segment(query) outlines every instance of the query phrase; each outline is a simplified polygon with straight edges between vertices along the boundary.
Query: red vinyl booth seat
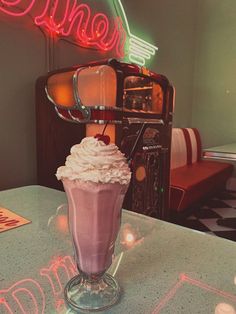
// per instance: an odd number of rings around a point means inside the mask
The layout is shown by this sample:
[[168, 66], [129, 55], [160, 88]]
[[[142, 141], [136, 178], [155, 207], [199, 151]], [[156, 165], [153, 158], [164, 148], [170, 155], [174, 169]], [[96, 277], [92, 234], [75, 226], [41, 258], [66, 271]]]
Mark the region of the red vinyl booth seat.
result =
[[199, 201], [211, 193], [220, 189], [224, 188], [226, 181], [230, 177], [233, 170], [233, 164], [215, 161], [202, 160], [202, 151], [200, 135], [197, 129], [183, 128], [173, 128], [172, 134], [171, 157], [170, 193], [170, 209], [179, 212], [185, 210], [193, 204]]

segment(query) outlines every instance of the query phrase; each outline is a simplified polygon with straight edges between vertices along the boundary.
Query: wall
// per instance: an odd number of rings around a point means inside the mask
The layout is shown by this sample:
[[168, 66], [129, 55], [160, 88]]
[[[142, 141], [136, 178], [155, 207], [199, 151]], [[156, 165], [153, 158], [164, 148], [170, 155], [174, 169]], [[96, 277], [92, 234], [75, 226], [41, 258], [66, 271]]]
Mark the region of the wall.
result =
[[[21, 18], [9, 17], [0, 12], [0, 56], [1, 64], [0, 81], [1, 101], [0, 106], [1, 110], [0, 119], [0, 141], [1, 145], [0, 162], [0, 190], [25, 185], [36, 184], [36, 164], [34, 87], [36, 79], [48, 71], [49, 65], [47, 42], [42, 32], [33, 24], [30, 16], [24, 18], [24, 23]], [[176, 111], [173, 123], [178, 126], [185, 126], [190, 124], [191, 116], [193, 58], [194, 54], [195, 10], [197, 0], [188, 1], [182, 0], [149, 0], [145, 2], [141, 0], [122, 0], [127, 14], [132, 32], [158, 46], [159, 50], [149, 67], [153, 70], [166, 75], [176, 88]], [[54, 57], [54, 67], [58, 68], [114, 56], [113, 53], [102, 54], [94, 51], [76, 47], [60, 40], [55, 46]], [[106, 6], [109, 0], [83, 0], [91, 4], [94, 11], [102, 11]], [[44, 3], [40, 1], [36, 5]]]
[[35, 182], [36, 178], [36, 172], [35, 131], [34, 98], [34, 88], [35, 78], [45, 72], [45, 52], [44, 39], [41, 34], [35, 28], [23, 31], [18, 23], [14, 24], [6, 21], [0, 23], [0, 35], [1, 41], [0, 58], [1, 62], [0, 83], [1, 98], [0, 103], [1, 112], [0, 115], [0, 142], [1, 146], [0, 159], [0, 189], [17, 186], [24, 185]]
[[197, 19], [195, 66], [194, 77], [193, 107], [192, 116], [192, 125], [198, 127], [201, 132], [204, 147], [210, 147], [235, 142], [236, 136], [236, 125], [235, 121], [236, 111], [236, 91], [235, 87], [236, 77], [236, 42], [235, 38], [236, 32], [236, 23], [235, 19], [236, 13], [236, 4], [235, 0], [200, 0], [199, 5]]

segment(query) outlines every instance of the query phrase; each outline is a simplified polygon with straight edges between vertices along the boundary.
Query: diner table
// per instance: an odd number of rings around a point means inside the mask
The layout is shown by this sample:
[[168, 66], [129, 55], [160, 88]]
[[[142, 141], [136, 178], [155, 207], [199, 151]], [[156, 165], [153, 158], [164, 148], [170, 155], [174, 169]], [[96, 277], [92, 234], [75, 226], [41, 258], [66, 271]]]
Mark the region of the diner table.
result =
[[204, 158], [213, 159], [221, 159], [227, 161], [236, 161], [236, 143], [231, 143], [229, 144], [218, 146], [207, 148], [204, 149], [203, 156]]
[[[121, 297], [118, 303], [102, 313], [148, 313], [193, 314], [197, 313], [206, 314], [236, 313], [236, 243], [228, 240], [132, 212], [123, 209], [121, 229], [116, 242], [116, 248], [112, 265], [108, 271], [115, 276], [121, 287]], [[0, 314], [18, 313], [36, 314], [43, 313], [75, 313], [64, 303], [64, 285], [77, 273], [73, 257], [73, 250], [67, 223], [67, 200], [64, 192], [40, 186], [35, 185], [0, 191], [0, 208], [6, 208], [32, 222], [0, 233]]]

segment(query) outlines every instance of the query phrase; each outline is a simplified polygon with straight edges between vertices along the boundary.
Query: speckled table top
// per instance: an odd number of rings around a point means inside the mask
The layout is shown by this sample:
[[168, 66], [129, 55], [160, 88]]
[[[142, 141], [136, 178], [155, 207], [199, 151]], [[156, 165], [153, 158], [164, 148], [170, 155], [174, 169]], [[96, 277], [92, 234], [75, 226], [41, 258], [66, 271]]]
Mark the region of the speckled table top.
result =
[[204, 154], [203, 152], [204, 158], [213, 159], [222, 159], [228, 161], [236, 161], [236, 143], [232, 143], [230, 144], [214, 147], [204, 149]]
[[[124, 210], [123, 211], [122, 225], [116, 247], [116, 254], [109, 272], [115, 275], [122, 289], [122, 294], [120, 302], [104, 313], [160, 313], [181, 314], [236, 313], [236, 243], [220, 238], [191, 230]], [[74, 313], [64, 305], [63, 290], [64, 286], [74, 273], [73, 251], [67, 227], [66, 212], [66, 198], [63, 192], [39, 186], [29, 186], [0, 192], [0, 207], [5, 207], [32, 221], [32, 223], [0, 233], [0, 314], [15, 313], [19, 314], [24, 313], [30, 314], [43, 313]], [[125, 242], [125, 235], [132, 232], [132, 242]]]

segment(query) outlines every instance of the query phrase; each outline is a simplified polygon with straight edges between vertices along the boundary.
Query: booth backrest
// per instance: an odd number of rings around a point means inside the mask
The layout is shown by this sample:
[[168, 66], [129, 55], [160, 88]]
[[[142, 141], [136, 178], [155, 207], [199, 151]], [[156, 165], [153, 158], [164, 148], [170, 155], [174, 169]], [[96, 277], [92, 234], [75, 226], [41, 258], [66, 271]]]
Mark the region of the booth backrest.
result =
[[171, 155], [171, 169], [175, 169], [183, 166], [192, 164], [200, 160], [202, 155], [202, 148], [200, 134], [196, 128], [173, 128], [172, 131]]

